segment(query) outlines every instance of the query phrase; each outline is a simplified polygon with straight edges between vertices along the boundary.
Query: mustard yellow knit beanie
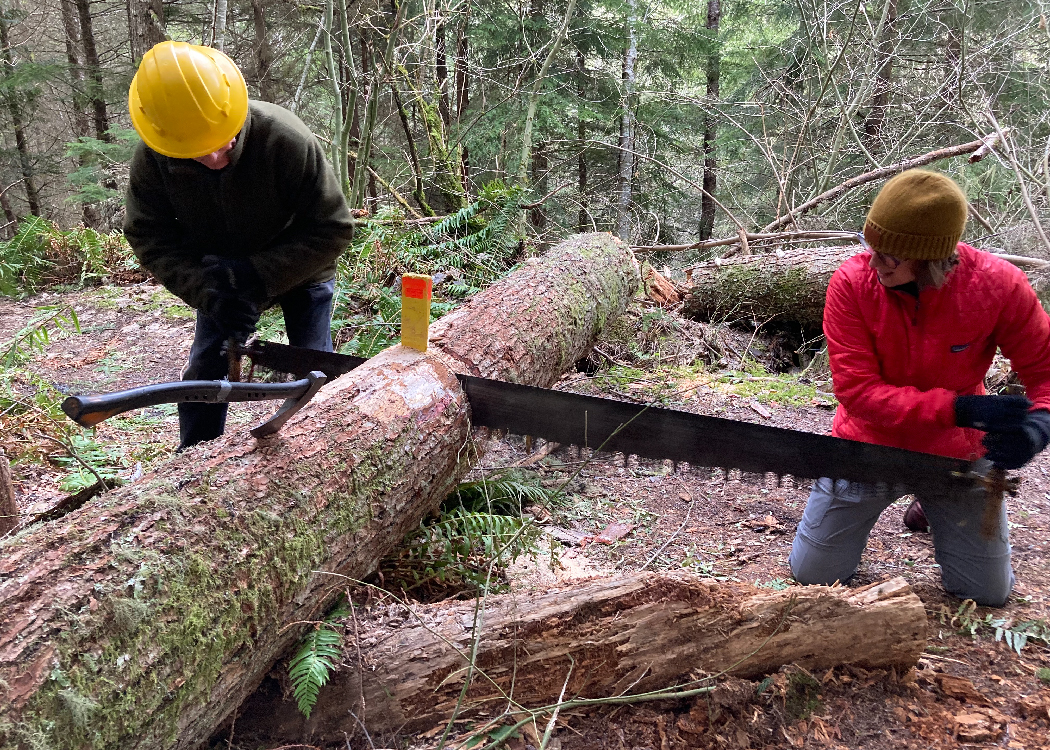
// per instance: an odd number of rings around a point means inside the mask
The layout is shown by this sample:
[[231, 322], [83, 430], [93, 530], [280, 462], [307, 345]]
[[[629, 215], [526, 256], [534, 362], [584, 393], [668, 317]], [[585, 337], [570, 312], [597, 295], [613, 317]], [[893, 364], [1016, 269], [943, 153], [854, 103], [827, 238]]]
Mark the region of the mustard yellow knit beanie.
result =
[[871, 206], [864, 228], [865, 239], [878, 251], [901, 259], [933, 260], [949, 258], [955, 250], [964, 228], [967, 216], [967, 200], [960, 187], [947, 175], [923, 170], [908, 170], [894, 177], [886, 183]]

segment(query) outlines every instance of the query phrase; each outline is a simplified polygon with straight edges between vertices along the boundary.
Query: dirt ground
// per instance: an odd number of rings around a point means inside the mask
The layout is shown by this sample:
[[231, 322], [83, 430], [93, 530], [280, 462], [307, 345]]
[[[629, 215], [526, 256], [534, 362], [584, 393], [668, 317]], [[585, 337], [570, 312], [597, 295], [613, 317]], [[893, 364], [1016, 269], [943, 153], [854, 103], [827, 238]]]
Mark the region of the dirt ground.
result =
[[[1017, 584], [1009, 602], [1003, 609], [970, 608], [942, 591], [929, 534], [907, 532], [900, 521], [907, 499], [890, 507], [876, 524], [854, 586], [903, 575], [926, 605], [931, 635], [926, 652], [911, 673], [899, 675], [843, 668], [812, 676], [805, 710], [796, 710], [788, 672], [760, 695], [755, 685], [730, 681], [712, 695], [678, 703], [645, 704], [561, 715], [548, 747], [580, 749], [756, 748], [761, 747], [902, 748], [977, 746], [1016, 748], [1050, 747], [1050, 649], [1033, 639], [1017, 652], [995, 636], [994, 620], [1007, 630], [1030, 621], [1050, 622], [1050, 456], [1043, 454], [1022, 471], [1019, 495], [1008, 500]], [[570, 448], [557, 450], [534, 466], [546, 485], [560, 485], [578, 471], [567, 487], [571, 503], [554, 519], [546, 519], [562, 539], [558, 578], [642, 570], [689, 570], [706, 577], [746, 582], [777, 589], [793, 586], [786, 558], [808, 494], [808, 484], [719, 472], [602, 455], [586, 456]], [[22, 328], [39, 305], [69, 303], [78, 313], [82, 333], [56, 336], [15, 377], [10, 387], [28, 400], [44, 381], [63, 393], [103, 392], [178, 378], [194, 332], [190, 311], [156, 285], [146, 283], [38, 297], [23, 304], [0, 300], [0, 342]], [[809, 404], [747, 395], [701, 368], [693, 368], [679, 396], [664, 399], [674, 408], [821, 433], [829, 431], [833, 405], [819, 386]], [[168, 458], [178, 438], [175, 409], [160, 407], [100, 425], [94, 439], [117, 457], [123, 479], [130, 482], [145, 467]], [[14, 463], [17, 501], [25, 517], [44, 512], [68, 494], [59, 485], [64, 470], [53, 463], [63, 452], [53, 445], [48, 460]], [[641, 372], [635, 380], [571, 373], [557, 387], [645, 401], [656, 376]], [[495, 470], [528, 456], [523, 439], [489, 440], [482, 467]], [[618, 542], [578, 545], [571, 539], [597, 535], [611, 523], [630, 524], [631, 530]], [[268, 413], [268, 405], [233, 405], [228, 429], [238, 429]], [[528, 732], [507, 742], [510, 748], [538, 747], [539, 738]], [[434, 736], [405, 738], [405, 747], [435, 748]], [[458, 726], [452, 745], [462, 745], [471, 732]], [[521, 573], [516, 586], [536, 585], [529, 573]], [[4, 446], [10, 456], [19, 448]]]

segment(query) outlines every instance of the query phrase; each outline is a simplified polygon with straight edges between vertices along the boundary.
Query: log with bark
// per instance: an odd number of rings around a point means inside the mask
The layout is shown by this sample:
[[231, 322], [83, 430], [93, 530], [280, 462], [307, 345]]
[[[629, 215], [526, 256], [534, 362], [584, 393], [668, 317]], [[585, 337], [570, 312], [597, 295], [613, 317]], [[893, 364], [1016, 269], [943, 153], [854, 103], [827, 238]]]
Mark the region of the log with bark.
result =
[[0, 537], [19, 526], [19, 510], [16, 499], [9, 463], [4, 451], [0, 447]]
[[57, 521], [33, 526], [0, 542], [0, 743], [1, 747], [98, 748], [195, 748], [251, 693], [278, 657], [300, 637], [305, 622], [321, 617], [347, 579], [364, 578], [443, 498], [474, 461], [469, 408], [453, 369], [546, 386], [585, 352], [602, 325], [620, 313], [639, 283], [635, 259], [624, 245], [606, 233], [576, 236], [475, 298], [437, 327], [445, 343], [426, 355], [396, 346], [328, 385], [275, 436], [258, 442], [241, 429], [193, 448], [134, 483], [105, 494]]
[[807, 331], [820, 331], [827, 287], [831, 275], [845, 260], [861, 251], [858, 245], [839, 247], [822, 247], [782, 251], [778, 253], [738, 257], [702, 264], [691, 269], [683, 314], [698, 320], [718, 323], [743, 321], [762, 323], [773, 322], [776, 326], [797, 324]]
[[[743, 584], [724, 584], [694, 576], [644, 573], [622, 578], [592, 580], [538, 596], [531, 592], [488, 597], [476, 618], [474, 601], [413, 607], [380, 605], [358, 610], [355, 624], [347, 621], [344, 661], [321, 692], [309, 720], [300, 715], [293, 700], [283, 697], [279, 680], [271, 679], [237, 712], [236, 737], [270, 746], [293, 741], [324, 745], [355, 736], [363, 724], [373, 740], [430, 729], [449, 720], [458, 706], [461, 719], [496, 715], [510, 708], [550, 706], [560, 698], [595, 698], [660, 691], [696, 681], [698, 676], [726, 674], [749, 679], [771, 673], [788, 663], [819, 671], [840, 665], [906, 670], [915, 664], [925, 647], [927, 621], [923, 604], [901, 577], [857, 589], [815, 586], [772, 591]], [[471, 653], [477, 651], [465, 698], [460, 702]]]

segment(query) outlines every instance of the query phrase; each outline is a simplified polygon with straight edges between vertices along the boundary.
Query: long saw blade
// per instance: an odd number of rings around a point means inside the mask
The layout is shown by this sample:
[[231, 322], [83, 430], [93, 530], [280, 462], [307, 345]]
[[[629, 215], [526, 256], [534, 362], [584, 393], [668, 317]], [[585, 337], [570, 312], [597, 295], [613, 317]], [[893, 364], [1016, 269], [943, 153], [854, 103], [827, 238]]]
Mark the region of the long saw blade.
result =
[[693, 466], [732, 468], [751, 473], [771, 473], [809, 479], [828, 477], [883, 485], [905, 491], [935, 494], [955, 492], [972, 483], [966, 461], [776, 427], [515, 384], [462, 375], [460, 379], [471, 405], [474, 424], [602, 451], [689, 463]]

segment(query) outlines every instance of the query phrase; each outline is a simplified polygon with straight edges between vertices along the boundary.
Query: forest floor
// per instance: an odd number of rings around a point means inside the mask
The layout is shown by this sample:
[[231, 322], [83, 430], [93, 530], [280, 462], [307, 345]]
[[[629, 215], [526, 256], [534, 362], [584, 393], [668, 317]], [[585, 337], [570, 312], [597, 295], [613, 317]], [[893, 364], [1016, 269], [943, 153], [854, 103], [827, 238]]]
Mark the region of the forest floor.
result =
[[[1050, 635], [1050, 459], [1044, 453], [1022, 471], [1019, 495], [1008, 500], [1017, 584], [1004, 609], [973, 608], [943, 592], [929, 534], [907, 532], [901, 521], [906, 498], [889, 507], [876, 525], [853, 586], [903, 575], [927, 607], [930, 638], [916, 669], [905, 675], [841, 668], [813, 676], [817, 687], [805, 711], [792, 712], [785, 692], [731, 684], [693, 702], [646, 704], [561, 715], [549, 747], [615, 750], [772, 747], [901, 748], [976, 746], [1016, 748], [1050, 747], [1050, 648], [1036, 637], [1014, 650], [995, 632], [1029, 629]], [[666, 462], [581, 455], [573, 449], [558, 449], [532, 467], [546, 486], [566, 485], [566, 504], [544, 522], [564, 541], [553, 575], [523, 568], [511, 574], [511, 587], [525, 595], [538, 586], [647, 569], [683, 571], [776, 589], [794, 586], [786, 559], [808, 495], [808, 486], [697, 469], [678, 471]], [[556, 387], [643, 402], [655, 401], [689, 411], [821, 433], [829, 431], [834, 405], [826, 372], [810, 371], [809, 379], [776, 375], [725, 354], [765, 356], [774, 349], [758, 336], [722, 333], [722, 347], [713, 344], [711, 329], [641, 305], [633, 306], [628, 324], [615, 329], [597, 349], [603, 367], [594, 374], [570, 373]], [[8, 388], [29, 403], [46, 387], [65, 393], [104, 392], [178, 378], [192, 339], [193, 319], [188, 309], [156, 285], [142, 284], [39, 296], [24, 303], [0, 301], [0, 342], [22, 329], [40, 305], [72, 305], [79, 317], [80, 333], [54, 336], [43, 348], [27, 351], [24, 367], [11, 377]], [[70, 446], [109, 466], [125, 482], [170, 456], [179, 431], [174, 407], [157, 407], [105, 421], [85, 443], [70, 438]], [[16, 458], [13, 469], [19, 506], [24, 516], [45, 512], [91, 477], [70, 484], [71, 464], [59, 444], [33, 448], [32, 426], [4, 449]], [[528, 456], [523, 439], [489, 440], [482, 464], [487, 470], [507, 466]], [[270, 413], [272, 403], [232, 406], [228, 429], [237, 429]], [[611, 524], [630, 524], [630, 531], [616, 542], [579, 545], [572, 539], [597, 535]], [[506, 744], [515, 750], [538, 746], [538, 738], [527, 733]], [[405, 738], [405, 747], [435, 748], [436, 736]], [[466, 729], [453, 739], [453, 746], [468, 746]], [[716, 349], [724, 354], [719, 365], [710, 363]]]

